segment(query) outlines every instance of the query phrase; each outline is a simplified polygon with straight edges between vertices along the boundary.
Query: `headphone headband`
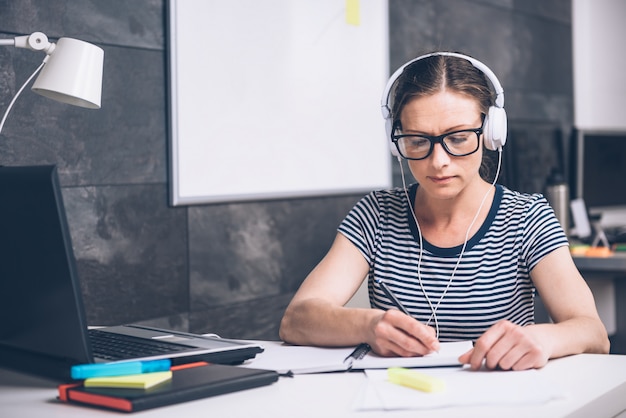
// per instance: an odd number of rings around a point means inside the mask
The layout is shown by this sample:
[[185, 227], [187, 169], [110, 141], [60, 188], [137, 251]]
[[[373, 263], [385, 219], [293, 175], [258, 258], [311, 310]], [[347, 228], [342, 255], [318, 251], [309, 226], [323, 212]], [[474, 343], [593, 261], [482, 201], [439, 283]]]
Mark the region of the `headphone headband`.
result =
[[[492, 150], [498, 150], [505, 144], [507, 127], [506, 114], [504, 108], [504, 91], [498, 79], [492, 70], [480, 61], [474, 58], [463, 54], [452, 52], [435, 52], [420, 56], [406, 63], [396, 70], [389, 79], [385, 87], [381, 100], [381, 110], [387, 126], [387, 136], [390, 137], [391, 133], [391, 113], [390, 100], [391, 92], [396, 81], [402, 74], [407, 67], [413, 63], [426, 58], [436, 56], [447, 56], [460, 58], [469, 61], [473, 66], [481, 71], [488, 78], [492, 85], [496, 94], [495, 105], [490, 108], [487, 117], [485, 133], [486, 147]], [[392, 150], [395, 156], [395, 151], [392, 146]]]

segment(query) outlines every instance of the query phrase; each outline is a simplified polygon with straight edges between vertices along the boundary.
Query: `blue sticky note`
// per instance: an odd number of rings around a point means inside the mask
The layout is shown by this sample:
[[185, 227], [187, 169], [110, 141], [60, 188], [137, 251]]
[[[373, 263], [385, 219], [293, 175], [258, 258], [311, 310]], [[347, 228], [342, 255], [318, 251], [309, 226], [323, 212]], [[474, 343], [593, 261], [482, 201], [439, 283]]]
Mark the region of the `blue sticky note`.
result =
[[87, 364], [72, 366], [71, 371], [71, 377], [74, 379], [85, 379], [94, 377], [120, 376], [155, 372], [166, 371], [170, 369], [172, 362], [168, 359], [160, 359], [162, 360], [140, 361], [130, 361], [107, 363]]

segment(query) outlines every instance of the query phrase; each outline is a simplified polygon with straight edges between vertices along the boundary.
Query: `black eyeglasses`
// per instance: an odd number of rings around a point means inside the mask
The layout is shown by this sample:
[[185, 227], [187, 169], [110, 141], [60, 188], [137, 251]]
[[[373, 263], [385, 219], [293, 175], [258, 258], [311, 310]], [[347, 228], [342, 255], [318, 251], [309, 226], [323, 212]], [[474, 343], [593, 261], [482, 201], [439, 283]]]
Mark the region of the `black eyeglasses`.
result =
[[399, 123], [397, 123], [391, 138], [402, 157], [411, 160], [421, 160], [430, 156], [436, 143], [441, 144], [443, 148], [449, 155], [459, 157], [466, 156], [475, 153], [479, 148], [479, 143], [480, 136], [483, 132], [483, 127], [478, 128], [455, 131], [436, 136], [408, 134], [396, 133], [401, 131]]

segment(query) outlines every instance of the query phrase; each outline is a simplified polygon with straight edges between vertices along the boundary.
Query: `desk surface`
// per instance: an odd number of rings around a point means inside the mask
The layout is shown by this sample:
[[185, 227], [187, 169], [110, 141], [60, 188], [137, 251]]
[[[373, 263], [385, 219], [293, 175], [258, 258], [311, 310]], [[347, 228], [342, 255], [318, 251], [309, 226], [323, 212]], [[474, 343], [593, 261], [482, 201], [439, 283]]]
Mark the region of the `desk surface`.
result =
[[608, 257], [591, 257], [575, 255], [573, 259], [577, 267], [583, 274], [586, 272], [615, 273], [626, 276], [626, 252], [616, 252]]
[[[352, 417], [366, 418], [380, 416], [383, 411], [355, 411], [352, 405], [367, 377], [359, 372], [308, 375], [298, 375], [292, 378], [282, 377], [277, 383], [267, 386], [141, 412], [132, 415], [146, 417], [205, 417], [210, 416], [245, 417], [255, 416], [282, 417]], [[432, 417], [474, 416], [487, 417], [495, 416], [520, 417], [614, 417], [626, 410], [626, 356], [584, 354], [550, 361], [539, 373], [560, 385], [568, 395], [565, 399], [554, 400], [547, 403], [524, 406], [487, 406], [422, 410], [386, 411], [384, 416], [401, 417], [427, 416]], [[56, 399], [56, 385], [52, 382], [0, 369], [0, 417], [64, 417], [113, 417], [120, 413], [60, 403]]]

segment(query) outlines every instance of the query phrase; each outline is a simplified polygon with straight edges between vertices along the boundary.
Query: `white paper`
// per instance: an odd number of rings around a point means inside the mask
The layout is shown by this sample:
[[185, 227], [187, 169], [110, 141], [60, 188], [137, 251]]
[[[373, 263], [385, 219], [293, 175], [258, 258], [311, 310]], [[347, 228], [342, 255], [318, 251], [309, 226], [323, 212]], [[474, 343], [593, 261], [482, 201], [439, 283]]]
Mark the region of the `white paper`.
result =
[[439, 352], [429, 354], [425, 356], [417, 357], [385, 357], [379, 356], [373, 353], [370, 353], [362, 359], [354, 361], [352, 369], [374, 369], [394, 367], [431, 367], [460, 365], [458, 360], [459, 356], [471, 349], [473, 345], [471, 341], [461, 341], [459, 342], [452, 342], [440, 343], [440, 348]]
[[269, 370], [274, 370], [282, 374], [290, 372], [296, 374], [316, 373], [347, 370], [349, 365], [343, 361], [353, 352], [354, 347], [345, 348], [325, 348], [306, 346], [296, 346], [285, 344], [264, 347], [265, 351], [257, 355], [255, 359], [244, 364], [244, 367], [248, 367]]
[[[395, 384], [387, 381], [387, 370], [366, 370], [370, 388], [363, 388], [361, 393], [375, 392], [377, 396], [364, 402], [362, 398], [355, 401], [355, 409], [362, 410], [382, 409], [386, 410], [403, 409], [428, 409], [454, 406], [487, 405], [506, 404], [510, 405], [538, 403], [543, 403], [566, 396], [563, 390], [549, 380], [539, 374], [537, 370], [515, 371], [472, 371], [468, 367], [462, 368], [433, 368], [420, 370], [420, 372], [443, 379], [446, 385], [444, 392], [428, 393]], [[377, 400], [381, 403], [377, 406], [372, 404]]]

